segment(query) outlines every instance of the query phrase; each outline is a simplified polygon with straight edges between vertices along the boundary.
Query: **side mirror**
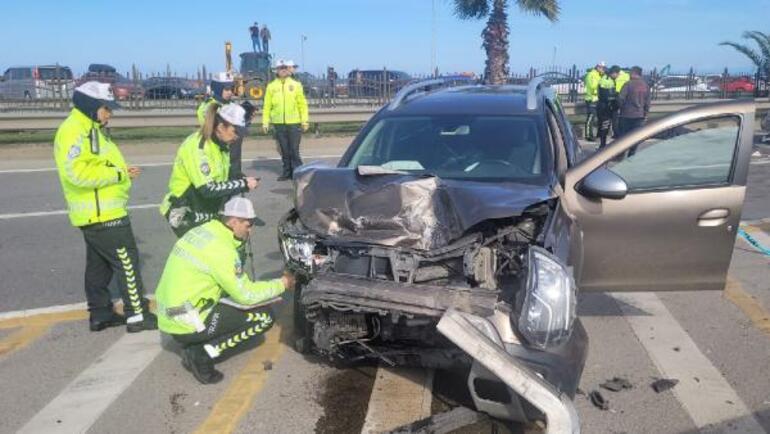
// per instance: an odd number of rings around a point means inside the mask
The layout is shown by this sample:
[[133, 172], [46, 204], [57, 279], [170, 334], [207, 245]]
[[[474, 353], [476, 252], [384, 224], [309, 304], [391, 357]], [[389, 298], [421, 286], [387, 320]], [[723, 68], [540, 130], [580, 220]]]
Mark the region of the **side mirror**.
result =
[[581, 195], [591, 198], [622, 199], [627, 195], [628, 191], [627, 183], [619, 176], [613, 172], [605, 168], [599, 168], [588, 175], [577, 185], [577, 190]]

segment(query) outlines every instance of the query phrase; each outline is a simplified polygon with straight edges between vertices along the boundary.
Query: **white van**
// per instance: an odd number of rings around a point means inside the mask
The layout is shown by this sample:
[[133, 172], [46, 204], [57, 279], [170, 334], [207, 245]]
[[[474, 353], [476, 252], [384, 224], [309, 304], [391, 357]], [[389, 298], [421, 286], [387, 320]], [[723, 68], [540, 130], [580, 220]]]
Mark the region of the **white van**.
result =
[[71, 97], [74, 87], [73, 73], [69, 67], [57, 65], [46, 65], [44, 66], [33, 66], [11, 67], [6, 70], [0, 80], [0, 98], [7, 99], [67, 99]]

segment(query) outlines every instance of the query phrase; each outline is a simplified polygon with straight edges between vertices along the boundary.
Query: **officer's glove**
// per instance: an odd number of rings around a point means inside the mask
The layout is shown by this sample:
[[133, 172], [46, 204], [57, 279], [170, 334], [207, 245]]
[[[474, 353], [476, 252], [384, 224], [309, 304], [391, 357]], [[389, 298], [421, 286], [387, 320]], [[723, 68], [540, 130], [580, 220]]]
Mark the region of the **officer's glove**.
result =
[[176, 229], [180, 227], [184, 224], [185, 220], [185, 216], [190, 212], [190, 207], [180, 207], [178, 208], [173, 208], [169, 211], [168, 218], [169, 223], [171, 227]]

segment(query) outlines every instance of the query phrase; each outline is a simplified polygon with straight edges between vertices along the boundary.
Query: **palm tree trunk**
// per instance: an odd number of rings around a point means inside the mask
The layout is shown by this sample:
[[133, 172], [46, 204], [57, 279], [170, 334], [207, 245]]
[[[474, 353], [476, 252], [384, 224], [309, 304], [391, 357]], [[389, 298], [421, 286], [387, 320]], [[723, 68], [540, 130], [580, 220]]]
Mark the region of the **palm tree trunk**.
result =
[[493, 9], [489, 17], [486, 28], [482, 31], [483, 45], [487, 55], [485, 74], [486, 82], [490, 84], [505, 84], [509, 75], [508, 62], [509, 64], [509, 53], [508, 55], [509, 42], [508, 38], [509, 32], [506, 9], [508, 0], [493, 0]]

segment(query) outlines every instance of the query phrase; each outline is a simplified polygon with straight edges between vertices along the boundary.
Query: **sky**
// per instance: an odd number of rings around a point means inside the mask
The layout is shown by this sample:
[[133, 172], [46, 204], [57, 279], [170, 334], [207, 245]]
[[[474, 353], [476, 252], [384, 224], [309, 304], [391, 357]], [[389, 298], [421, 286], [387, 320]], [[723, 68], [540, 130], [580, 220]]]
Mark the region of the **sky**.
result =
[[[453, 0], [231, 0], [227, 1], [175, 0], [37, 0], [33, 1], [3, 0], [0, 4], [0, 71], [15, 65], [60, 63], [71, 67], [76, 74], [84, 72], [89, 63], [109, 63], [126, 72], [135, 64], [143, 73], [166, 72], [167, 64], [173, 73], [193, 75], [204, 64], [210, 73], [224, 68], [223, 41], [232, 40], [235, 54], [251, 49], [248, 27], [255, 21], [268, 25], [272, 33], [271, 50], [276, 56], [296, 60], [303, 70], [317, 75], [333, 65], [340, 74], [355, 68], [403, 70], [412, 74], [428, 74], [431, 70], [434, 31], [436, 64], [441, 72], [483, 71], [485, 55], [480, 43], [484, 20], [462, 21], [453, 14]], [[743, 30], [769, 31], [770, 0], [746, 0], [739, 2], [720, 0], [563, 0], [561, 16], [557, 23], [522, 13], [513, 5], [509, 13], [511, 70], [522, 73], [532, 66], [540, 69], [552, 65], [585, 67], [600, 61], [627, 66], [640, 65], [646, 69], [670, 64], [673, 71], [687, 71], [691, 66], [700, 72], [720, 72], [726, 67], [735, 72], [752, 71], [752, 64], [732, 48], [717, 46], [722, 40], [740, 41]]]

